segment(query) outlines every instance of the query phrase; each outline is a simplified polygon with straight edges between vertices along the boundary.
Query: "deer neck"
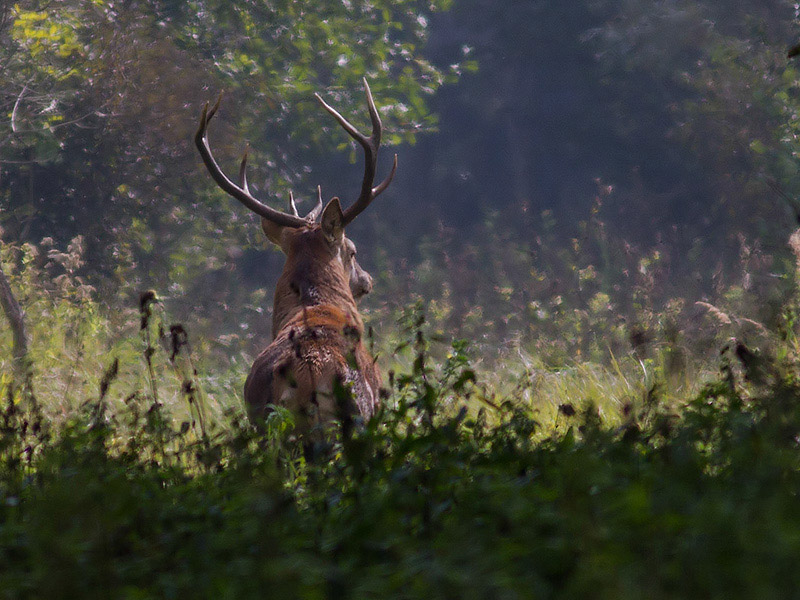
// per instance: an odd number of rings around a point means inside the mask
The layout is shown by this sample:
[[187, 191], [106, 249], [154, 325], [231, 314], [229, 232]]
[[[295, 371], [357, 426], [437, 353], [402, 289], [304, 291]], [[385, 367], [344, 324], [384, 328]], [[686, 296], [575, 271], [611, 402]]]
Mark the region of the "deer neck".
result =
[[344, 268], [338, 257], [326, 257], [326, 260], [320, 260], [318, 255], [305, 255], [301, 253], [295, 256], [290, 256], [276, 286], [273, 315], [273, 338], [280, 332], [284, 325], [299, 312], [306, 308], [325, 305], [331, 305], [343, 311], [359, 330], [363, 330], [363, 323], [357, 309]]

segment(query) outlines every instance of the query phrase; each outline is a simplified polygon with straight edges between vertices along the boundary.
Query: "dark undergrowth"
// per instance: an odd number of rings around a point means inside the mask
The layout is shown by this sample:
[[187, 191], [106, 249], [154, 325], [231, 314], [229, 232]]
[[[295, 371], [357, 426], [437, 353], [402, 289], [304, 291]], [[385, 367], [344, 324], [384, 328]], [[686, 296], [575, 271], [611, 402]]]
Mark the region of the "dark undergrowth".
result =
[[391, 407], [363, 427], [342, 427], [347, 434], [313, 448], [308, 461], [291, 434], [291, 417], [273, 412], [262, 434], [230, 415], [229, 424], [215, 432], [188, 420], [176, 428], [145, 395], [127, 400], [127, 410], [110, 415], [104, 398], [114, 374], [110, 368], [99, 396], [56, 430], [38, 413], [33, 393], [7, 388], [0, 443], [0, 597], [5, 598], [709, 598], [790, 598], [800, 589], [796, 558], [800, 553], [800, 385], [789, 368], [737, 349], [729, 354], [717, 381], [709, 384], [679, 413], [661, 401], [657, 387], [613, 429], [602, 423], [592, 406], [561, 405], [562, 427], [546, 431], [513, 399], [482, 410], [466, 409], [467, 400], [477, 388], [469, 363], [457, 355], [435, 378], [421, 346], [411, 373], [391, 376]]

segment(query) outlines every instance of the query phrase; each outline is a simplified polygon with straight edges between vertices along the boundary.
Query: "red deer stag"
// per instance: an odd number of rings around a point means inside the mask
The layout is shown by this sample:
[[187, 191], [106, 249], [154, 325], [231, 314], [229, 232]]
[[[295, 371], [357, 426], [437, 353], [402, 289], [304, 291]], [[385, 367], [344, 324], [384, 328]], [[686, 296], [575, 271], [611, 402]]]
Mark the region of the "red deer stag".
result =
[[383, 182], [373, 188], [382, 129], [382, 125], [366, 79], [364, 84], [372, 128], [370, 137], [361, 133], [316, 93], [320, 103], [364, 150], [365, 166], [360, 195], [350, 207], [343, 211], [338, 198], [331, 199], [323, 209], [321, 190], [318, 186], [318, 204], [302, 219], [290, 192], [291, 214], [275, 210], [255, 198], [248, 187], [246, 174], [247, 152], [242, 159], [238, 186], [225, 175], [213, 157], [208, 141], [207, 127], [219, 106], [219, 101], [210, 109], [206, 103], [194, 141], [213, 180], [225, 191], [261, 217], [261, 226], [268, 239], [286, 254], [286, 262], [275, 289], [273, 315], [273, 340], [256, 358], [245, 384], [244, 397], [251, 420], [257, 422], [267, 416], [271, 405], [286, 407], [294, 413], [299, 433], [323, 427], [342, 412], [333, 394], [335, 385], [344, 385], [353, 401], [346, 409], [346, 414], [370, 418], [378, 407], [381, 378], [378, 368], [362, 342], [364, 326], [355, 301], [372, 289], [372, 278], [357, 263], [355, 245], [345, 236], [344, 229], [392, 182], [397, 166], [396, 154], [391, 171]]

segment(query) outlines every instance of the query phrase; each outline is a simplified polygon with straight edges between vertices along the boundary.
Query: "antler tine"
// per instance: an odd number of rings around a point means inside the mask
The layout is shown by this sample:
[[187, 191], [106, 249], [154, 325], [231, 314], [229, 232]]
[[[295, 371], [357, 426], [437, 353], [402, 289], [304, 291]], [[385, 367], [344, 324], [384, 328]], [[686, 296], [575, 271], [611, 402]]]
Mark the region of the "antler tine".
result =
[[[318, 198], [317, 203], [304, 218], [307, 222], [314, 223], [319, 217], [323, 208], [323, 201], [322, 197], [321, 186], [317, 186]], [[291, 210], [295, 216], [299, 216], [299, 214], [292, 190], [289, 192], [290, 198], [289, 202]]]
[[377, 168], [377, 156], [382, 134], [382, 125], [379, 114], [374, 102], [368, 82], [364, 77], [363, 80], [372, 127], [371, 135], [367, 136], [361, 133], [338, 112], [324, 101], [319, 94], [314, 94], [324, 108], [332, 115], [347, 133], [361, 145], [364, 150], [365, 162], [365, 170], [359, 197], [344, 213], [343, 224], [346, 226], [356, 218], [376, 197], [386, 189], [391, 182], [395, 174], [397, 165], [397, 156], [395, 155], [392, 169], [388, 177], [376, 187], [372, 188]]
[[[219, 108], [223, 95], [222, 91], [218, 97], [215, 103], [208, 113], [205, 123], [207, 125], [213, 117]], [[206, 102], [206, 109], [208, 105]]]
[[290, 189], [289, 196], [289, 201], [290, 209], [291, 209], [294, 216], [298, 216], [299, 218], [299, 215], [292, 191]]
[[246, 173], [247, 151], [240, 167], [240, 178], [243, 186], [238, 186], [229, 179], [220, 168], [213, 156], [208, 140], [208, 125], [220, 106], [222, 95], [220, 95], [213, 107], [209, 110], [209, 103], [205, 104], [202, 112], [198, 129], [195, 135], [195, 142], [203, 161], [211, 176], [220, 188], [240, 202], [253, 212], [266, 219], [278, 225], [296, 228], [307, 226], [310, 222], [295, 215], [290, 215], [274, 209], [264, 204], [251, 195], [247, 186]]
[[250, 194], [249, 186], [247, 182], [246, 169], [249, 149], [249, 145], [246, 145], [245, 150], [241, 162], [239, 174], [242, 189], [247, 193]]
[[324, 101], [325, 100], [317, 93], [313, 94], [322, 105], [339, 123], [346, 132], [363, 146], [369, 145], [370, 138], [364, 135], [360, 132], [335, 109]]
[[379, 185], [372, 189], [372, 193], [373, 199], [385, 190], [391, 183], [395, 175], [397, 169], [398, 163], [398, 155], [394, 154], [393, 163], [391, 170], [389, 174]]
[[317, 189], [318, 194], [318, 199], [317, 203], [313, 209], [306, 215], [306, 219], [308, 219], [315, 222], [319, 217], [323, 209], [323, 201], [321, 189], [321, 186], [318, 186]]
[[372, 128], [372, 137], [377, 147], [380, 143], [382, 130], [382, 125], [378, 111], [374, 103], [374, 100], [366, 78], [361, 78], [364, 84]]

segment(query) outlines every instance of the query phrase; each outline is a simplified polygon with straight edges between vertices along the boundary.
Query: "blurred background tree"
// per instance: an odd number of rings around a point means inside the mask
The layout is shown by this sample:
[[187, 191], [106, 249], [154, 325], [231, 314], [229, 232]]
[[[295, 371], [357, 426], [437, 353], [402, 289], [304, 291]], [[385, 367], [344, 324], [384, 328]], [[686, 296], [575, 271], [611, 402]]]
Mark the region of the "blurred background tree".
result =
[[[479, 0], [465, 0], [432, 21], [431, 54], [453, 59], [461, 50], [478, 63], [480, 70], [439, 93], [432, 103], [440, 118], [440, 134], [422, 140], [412, 155], [416, 186], [411, 197], [450, 198], [431, 205], [444, 227], [427, 233], [446, 257], [430, 279], [447, 281], [463, 316], [476, 306], [491, 307], [494, 326], [503, 320], [517, 320], [505, 333], [525, 327], [530, 320], [526, 308], [550, 297], [585, 310], [598, 290], [609, 295], [617, 308], [641, 304], [634, 291], [645, 284], [647, 297], [661, 307], [672, 297], [712, 297], [728, 286], [766, 284], [779, 295], [780, 279], [789, 272], [786, 239], [797, 223], [796, 156], [797, 70], [785, 57], [797, 31], [797, 9], [792, 2], [655, 2], [650, 0], [570, 2], [514, 2], [502, 6]], [[742, 282], [742, 260], [767, 251], [759, 273]], [[781, 302], [764, 302], [766, 313]], [[766, 320], [778, 318], [775, 314], [760, 314]]]

